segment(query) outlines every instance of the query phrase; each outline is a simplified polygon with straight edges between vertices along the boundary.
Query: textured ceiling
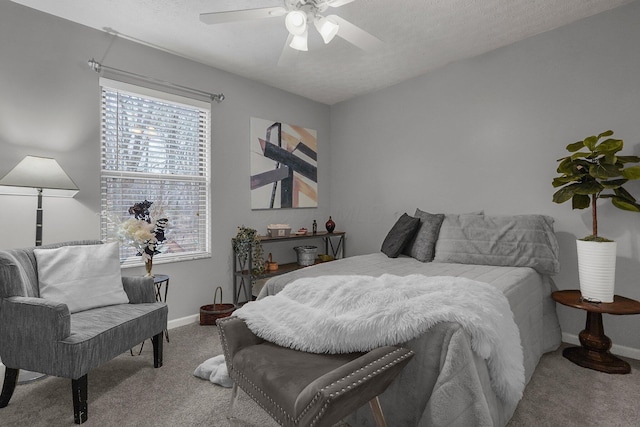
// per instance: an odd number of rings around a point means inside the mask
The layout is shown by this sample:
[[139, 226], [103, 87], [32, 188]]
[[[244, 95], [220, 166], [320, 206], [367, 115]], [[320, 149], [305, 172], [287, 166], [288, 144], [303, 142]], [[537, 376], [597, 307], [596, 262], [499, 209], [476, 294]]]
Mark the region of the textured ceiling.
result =
[[309, 33], [309, 52], [299, 52], [290, 66], [280, 68], [277, 63], [287, 36], [283, 17], [215, 25], [207, 25], [200, 22], [199, 13], [282, 5], [282, 0], [12, 0], [17, 3], [97, 29], [116, 33], [124, 37], [321, 102], [329, 105], [403, 81], [460, 59], [471, 57], [633, 1], [629, 0], [358, 0], [327, 12], [339, 15], [376, 36], [384, 42], [384, 47], [372, 53], [363, 52], [338, 37], [325, 46], [314, 28]]

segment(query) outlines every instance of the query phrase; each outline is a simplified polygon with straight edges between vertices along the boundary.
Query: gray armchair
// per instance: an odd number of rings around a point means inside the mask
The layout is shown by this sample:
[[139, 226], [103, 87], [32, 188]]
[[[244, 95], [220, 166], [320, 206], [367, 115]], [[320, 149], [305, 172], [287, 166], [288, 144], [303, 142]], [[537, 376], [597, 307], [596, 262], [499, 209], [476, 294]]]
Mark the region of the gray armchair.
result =
[[[40, 298], [36, 260], [33, 248], [0, 251], [0, 358], [6, 367], [4, 384], [0, 396], [0, 408], [6, 407], [15, 389], [20, 369], [71, 379], [73, 398], [75, 423], [80, 424], [87, 420], [87, 372], [99, 366], [147, 339], [152, 338], [155, 369], [162, 366], [163, 332], [167, 325], [167, 305], [161, 302], [156, 302], [152, 279], [141, 277], [123, 277], [123, 286], [130, 303], [107, 306], [71, 313], [66, 304]], [[81, 241], [39, 246], [44, 249], [72, 245], [99, 244], [99, 241]]]

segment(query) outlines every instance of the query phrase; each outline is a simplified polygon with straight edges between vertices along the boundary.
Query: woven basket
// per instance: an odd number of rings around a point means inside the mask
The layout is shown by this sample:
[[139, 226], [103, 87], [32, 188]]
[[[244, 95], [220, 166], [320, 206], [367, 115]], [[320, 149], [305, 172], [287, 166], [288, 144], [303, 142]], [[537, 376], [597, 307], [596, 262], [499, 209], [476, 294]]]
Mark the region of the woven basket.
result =
[[[215, 325], [217, 319], [227, 317], [231, 315], [236, 308], [234, 304], [222, 304], [222, 288], [217, 286], [214, 296], [214, 304], [205, 305], [200, 307], [200, 325]], [[219, 290], [220, 297], [220, 303], [216, 303], [218, 292]]]

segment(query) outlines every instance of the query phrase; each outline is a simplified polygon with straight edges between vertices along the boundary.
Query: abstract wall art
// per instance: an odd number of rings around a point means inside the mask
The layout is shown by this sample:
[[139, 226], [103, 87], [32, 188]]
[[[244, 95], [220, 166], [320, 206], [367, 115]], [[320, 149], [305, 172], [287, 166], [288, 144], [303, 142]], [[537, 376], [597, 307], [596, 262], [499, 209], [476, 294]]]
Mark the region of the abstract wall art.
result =
[[318, 198], [317, 179], [317, 134], [315, 130], [275, 121], [256, 118], [251, 118], [251, 209], [310, 208], [317, 207]]

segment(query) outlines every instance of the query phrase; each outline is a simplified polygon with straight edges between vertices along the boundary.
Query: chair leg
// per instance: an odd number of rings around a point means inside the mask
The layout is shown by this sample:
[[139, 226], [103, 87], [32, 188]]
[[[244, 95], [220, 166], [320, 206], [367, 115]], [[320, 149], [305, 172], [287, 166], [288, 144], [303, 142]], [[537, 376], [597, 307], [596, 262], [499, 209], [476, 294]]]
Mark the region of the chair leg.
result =
[[7, 406], [13, 394], [17, 384], [19, 373], [19, 369], [15, 369], [6, 367], [4, 381], [1, 394], [0, 395], [0, 408], [3, 408]]
[[163, 332], [160, 333], [152, 337], [152, 341], [154, 358], [154, 368], [160, 368], [163, 364]]
[[387, 426], [378, 397], [377, 396], [369, 401], [369, 402], [374, 418], [377, 427], [387, 427]]
[[88, 381], [86, 374], [78, 379], [72, 379], [72, 391], [74, 411], [74, 422], [77, 424], [81, 424], [87, 421], [88, 416], [87, 409], [87, 395]]

